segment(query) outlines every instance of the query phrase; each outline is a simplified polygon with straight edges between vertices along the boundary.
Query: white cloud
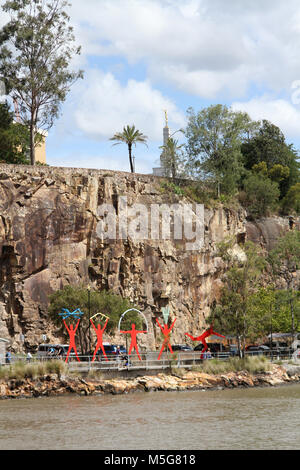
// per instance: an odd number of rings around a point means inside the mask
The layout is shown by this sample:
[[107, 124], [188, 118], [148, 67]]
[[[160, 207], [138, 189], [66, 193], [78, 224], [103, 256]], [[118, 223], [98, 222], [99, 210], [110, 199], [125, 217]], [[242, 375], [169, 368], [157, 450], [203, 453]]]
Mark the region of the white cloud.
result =
[[254, 81], [265, 87], [277, 91], [288, 88], [293, 80], [300, 79], [300, 64], [298, 59], [300, 46], [300, 6], [297, 0], [266, 0], [262, 1], [254, 0], [189, 0], [87, 0], [83, 3], [79, 0], [74, 0], [71, 15], [76, 25], [76, 34], [83, 45], [83, 54], [123, 56], [131, 65], [140, 62], [146, 64], [149, 78], [158, 83], [162, 79], [183, 90], [202, 97], [209, 98], [219, 95], [238, 98], [246, 94], [248, 88]]
[[244, 111], [248, 113], [253, 120], [261, 120], [265, 119], [268, 120], [280, 128], [288, 139], [297, 139], [299, 135], [300, 123], [300, 105], [297, 106], [286, 100], [282, 99], [275, 99], [266, 95], [261, 97], [252, 99], [247, 102], [234, 102], [231, 109]]
[[150, 83], [146, 81], [138, 81], [131, 79], [124, 85], [117, 80], [112, 73], [104, 73], [99, 70], [94, 69], [87, 71], [85, 81], [77, 85], [76, 92], [77, 100], [74, 115], [76, 126], [86, 135], [98, 140], [106, 140], [117, 132], [121, 131], [126, 124], [133, 125], [152, 140], [157, 141], [162, 141], [162, 129], [164, 125], [164, 115], [163, 110], [167, 108], [170, 119], [170, 125], [176, 130], [185, 125], [185, 117], [171, 100], [163, 96], [161, 92], [151, 87]]

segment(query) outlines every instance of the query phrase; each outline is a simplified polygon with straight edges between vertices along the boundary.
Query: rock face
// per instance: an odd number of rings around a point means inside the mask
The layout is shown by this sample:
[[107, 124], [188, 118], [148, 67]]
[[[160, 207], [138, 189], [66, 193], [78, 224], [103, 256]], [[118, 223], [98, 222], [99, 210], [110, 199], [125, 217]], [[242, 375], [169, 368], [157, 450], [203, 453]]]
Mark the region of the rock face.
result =
[[[216, 255], [216, 244], [230, 236], [234, 236], [237, 242], [243, 241], [248, 231], [250, 238], [256, 239], [263, 228], [254, 224], [247, 226], [244, 211], [235, 212], [221, 207], [217, 209], [204, 211], [204, 245], [198, 250], [187, 249], [186, 239], [163, 239], [153, 236], [136, 241], [131, 236], [115, 239], [108, 239], [99, 232], [103, 219], [105, 203], [116, 212], [119, 232], [124, 203], [129, 214], [133, 204], [141, 204], [141, 216], [150, 215], [150, 207], [175, 204], [183, 205], [191, 202], [162, 191], [159, 178], [111, 171], [4, 165], [0, 165], [0, 337], [10, 339], [14, 353], [35, 348], [42, 340], [42, 335], [46, 333], [51, 341], [58, 340], [56, 329], [47, 320], [48, 295], [68, 284], [90, 284], [96, 289], [109, 289], [130, 299], [147, 317], [150, 329], [150, 335], [141, 335], [141, 346], [154, 347], [158, 331], [155, 321], [163, 306], [170, 305], [171, 318], [178, 318], [172, 339], [175, 343], [184, 341], [184, 332], [201, 330], [206, 315], [220, 290], [220, 278], [225, 268], [224, 263]], [[286, 223], [276, 222], [276, 233], [286, 229]], [[242, 255], [242, 251], [237, 243], [235, 250]], [[24, 336], [25, 342], [20, 341], [20, 333]], [[114, 225], [108, 224], [109, 231]]]

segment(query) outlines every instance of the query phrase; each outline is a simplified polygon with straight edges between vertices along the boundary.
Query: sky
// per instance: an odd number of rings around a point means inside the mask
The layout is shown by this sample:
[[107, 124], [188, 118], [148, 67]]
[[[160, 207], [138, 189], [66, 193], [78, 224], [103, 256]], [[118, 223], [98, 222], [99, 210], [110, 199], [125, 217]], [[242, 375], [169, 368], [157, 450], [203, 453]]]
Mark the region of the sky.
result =
[[[61, 109], [61, 115], [49, 132], [47, 143], [47, 164], [59, 166], [107, 169], [130, 171], [126, 144], [114, 146], [109, 139], [126, 125], [133, 125], [148, 137], [148, 147], [139, 143], [134, 149], [136, 173], [152, 173], [152, 168], [158, 166], [164, 123], [164, 109], [168, 112], [170, 132], [186, 126], [186, 111], [191, 106], [197, 112], [210, 105], [220, 103], [248, 113], [255, 120], [267, 119], [280, 127], [289, 142], [300, 148], [300, 0], [84, 0], [72, 0], [69, 12], [77, 43], [82, 47], [81, 55], [74, 59], [71, 67], [84, 69], [84, 79], [75, 83]], [[5, 23], [5, 16], [1, 13], [0, 26]]]

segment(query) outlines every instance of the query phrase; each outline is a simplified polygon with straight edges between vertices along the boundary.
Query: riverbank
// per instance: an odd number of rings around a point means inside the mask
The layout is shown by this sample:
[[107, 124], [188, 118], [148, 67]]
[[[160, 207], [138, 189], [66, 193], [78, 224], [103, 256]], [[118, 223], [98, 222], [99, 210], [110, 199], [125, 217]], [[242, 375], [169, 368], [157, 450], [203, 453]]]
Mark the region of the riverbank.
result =
[[180, 371], [169, 374], [159, 374], [155, 376], [141, 376], [130, 379], [116, 378], [112, 379], [85, 377], [77, 377], [55, 374], [47, 374], [35, 379], [31, 378], [0, 380], [0, 399], [30, 398], [48, 396], [61, 396], [66, 394], [89, 395], [111, 394], [116, 395], [138, 392], [169, 391], [211, 390], [242, 387], [276, 386], [291, 383], [300, 382], [300, 366], [271, 364], [270, 370], [258, 373], [251, 373], [247, 371], [231, 372], [223, 374], [210, 374], [194, 371]]

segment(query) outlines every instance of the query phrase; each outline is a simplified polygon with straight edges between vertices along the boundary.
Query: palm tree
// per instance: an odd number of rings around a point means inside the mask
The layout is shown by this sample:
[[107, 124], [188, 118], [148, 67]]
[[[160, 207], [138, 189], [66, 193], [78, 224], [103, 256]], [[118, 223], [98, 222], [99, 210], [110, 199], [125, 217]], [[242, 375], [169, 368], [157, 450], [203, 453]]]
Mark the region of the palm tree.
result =
[[132, 146], [137, 144], [135, 143], [142, 143], [146, 145], [147, 146], [146, 139], [147, 141], [147, 136], [143, 135], [140, 131], [136, 129], [134, 125], [131, 126], [127, 125], [128, 126], [123, 128], [123, 132], [119, 132], [114, 135], [110, 140], [117, 141], [114, 145], [119, 145], [117, 144], [125, 143], [128, 145], [129, 159], [130, 163], [131, 173], [134, 173], [134, 169], [132, 155]]

